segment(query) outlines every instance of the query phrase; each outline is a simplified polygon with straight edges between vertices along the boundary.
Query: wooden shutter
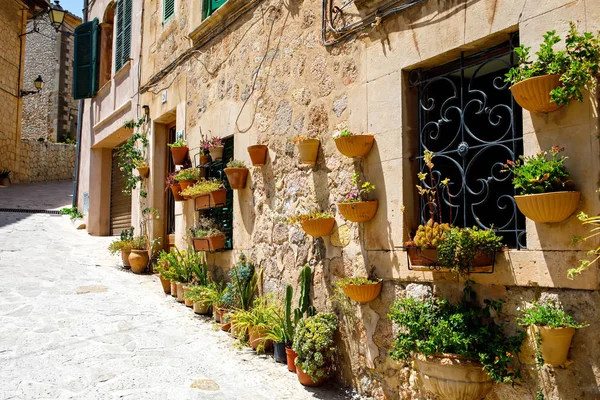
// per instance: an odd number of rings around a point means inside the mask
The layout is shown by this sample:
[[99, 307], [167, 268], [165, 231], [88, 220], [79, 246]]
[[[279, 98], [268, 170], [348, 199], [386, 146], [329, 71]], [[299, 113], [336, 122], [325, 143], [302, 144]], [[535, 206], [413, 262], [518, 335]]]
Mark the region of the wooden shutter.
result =
[[94, 96], [98, 89], [99, 40], [99, 36], [98, 19], [96, 18], [92, 21], [84, 23], [75, 28], [74, 33], [74, 58], [73, 95], [74, 99], [90, 98]]
[[119, 170], [117, 150], [113, 150], [112, 159], [111, 184], [110, 217], [110, 234], [113, 236], [120, 235], [121, 231], [130, 227], [131, 225], [131, 197], [127, 196], [123, 194], [124, 184], [124, 179], [122, 171]]
[[132, 10], [132, 0], [118, 0], [117, 5], [117, 21], [116, 38], [115, 61], [115, 72], [117, 72], [126, 64], [130, 57], [131, 47], [131, 32]]
[[163, 23], [170, 19], [175, 13], [175, 0], [164, 0], [163, 17]]
[[228, 0], [204, 0], [205, 8], [204, 6], [205, 13], [204, 18], [208, 17], [209, 16], [226, 2]]

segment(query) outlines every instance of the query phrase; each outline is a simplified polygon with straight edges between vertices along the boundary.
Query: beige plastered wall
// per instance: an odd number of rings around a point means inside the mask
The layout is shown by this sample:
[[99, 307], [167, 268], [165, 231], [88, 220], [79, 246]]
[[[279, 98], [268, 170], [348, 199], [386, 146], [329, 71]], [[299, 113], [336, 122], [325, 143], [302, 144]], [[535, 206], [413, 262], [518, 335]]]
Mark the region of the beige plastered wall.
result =
[[[407, 86], [407, 70], [450, 62], [465, 52], [480, 50], [508, 39], [509, 33], [519, 31], [520, 41], [536, 48], [544, 32], [555, 28], [564, 37], [570, 20], [579, 20], [580, 30], [597, 31], [600, 27], [600, 0], [555, 0], [538, 2], [507, 0], [437, 1], [431, 0], [389, 18], [364, 35], [329, 48], [321, 44], [321, 1], [288, 2], [263, 1], [194, 53], [193, 57], [144, 93], [141, 102], [150, 105], [157, 161], [164, 159], [165, 124], [176, 120], [177, 130], [183, 130], [193, 154], [197, 153], [200, 132], [222, 137], [235, 136], [235, 157], [251, 164], [245, 147], [259, 142], [270, 146], [267, 166], [251, 168], [246, 189], [234, 192], [234, 250], [211, 255], [209, 264], [217, 276], [224, 275], [242, 251], [265, 270], [264, 291], [282, 293], [286, 284], [293, 284], [297, 297], [299, 268], [307, 262], [314, 268], [313, 302], [319, 311], [340, 310], [331, 300], [335, 279], [372, 273], [384, 280], [381, 296], [367, 305], [351, 305], [353, 313], [340, 317], [336, 376], [343, 382], [377, 398], [427, 399], [410, 364], [394, 362], [387, 356], [396, 332], [386, 315], [393, 300], [411, 291], [424, 289], [451, 299], [458, 299], [463, 282], [449, 274], [408, 271], [405, 252], [395, 249], [407, 239], [407, 230], [415, 230], [414, 166], [416, 93]], [[538, 224], [527, 220], [527, 250], [511, 250], [498, 255], [495, 273], [472, 275], [479, 297], [506, 300], [503, 317], [509, 331], [515, 331], [518, 309], [537, 299], [558, 299], [578, 319], [591, 325], [577, 332], [570, 354], [573, 364], [565, 369], [545, 367], [541, 372], [523, 364], [523, 381], [513, 387], [499, 384], [486, 399], [534, 399], [538, 386], [549, 399], [599, 399], [600, 351], [597, 341], [599, 299], [597, 267], [591, 268], [573, 281], [566, 278], [567, 269], [576, 266], [592, 243], [581, 249], [570, 246], [571, 237], [585, 232], [574, 215], [561, 224]], [[525, 154], [558, 145], [567, 147], [569, 170], [583, 196], [578, 209], [597, 214], [599, 158], [597, 100], [594, 92], [583, 100], [546, 116], [522, 112]], [[163, 26], [160, 2], [145, 0], [142, 84], [192, 45], [200, 29], [195, 2], [180, 2], [175, 17]], [[279, 220], [309, 207], [336, 210], [334, 206], [350, 188], [350, 177], [358, 170], [377, 187], [373, 195], [380, 201], [376, 218], [362, 225], [348, 222], [336, 213], [336, 227], [330, 237], [316, 240]], [[377, 142], [367, 158], [357, 162], [338, 154], [330, 135], [339, 124], [347, 124], [352, 131], [373, 133]], [[299, 167], [292, 138], [300, 133], [321, 139], [320, 159], [314, 168]], [[186, 247], [185, 229], [197, 218], [191, 201], [176, 204], [177, 246]], [[162, 183], [155, 179], [154, 202], [160, 206]], [[406, 218], [400, 210], [406, 206]], [[166, 89], [167, 101], [161, 100]]]

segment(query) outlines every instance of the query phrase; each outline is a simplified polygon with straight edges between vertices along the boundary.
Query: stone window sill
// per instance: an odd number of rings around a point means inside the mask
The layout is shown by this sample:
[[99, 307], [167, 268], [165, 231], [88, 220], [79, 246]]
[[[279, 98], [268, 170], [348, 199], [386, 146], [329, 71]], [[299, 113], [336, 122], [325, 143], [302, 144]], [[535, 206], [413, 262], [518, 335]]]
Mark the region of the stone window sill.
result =
[[240, 9], [258, 0], [251, 1], [243, 0], [228, 0], [208, 17], [203, 20], [196, 28], [192, 30], [188, 36], [194, 41], [199, 40], [218, 25], [224, 22], [224, 27], [229, 25], [228, 17], [229, 17]]
[[131, 68], [131, 59], [129, 59], [122, 67], [122, 68], [113, 75], [113, 79], [116, 79], [125, 73], [125, 71], [129, 71]]

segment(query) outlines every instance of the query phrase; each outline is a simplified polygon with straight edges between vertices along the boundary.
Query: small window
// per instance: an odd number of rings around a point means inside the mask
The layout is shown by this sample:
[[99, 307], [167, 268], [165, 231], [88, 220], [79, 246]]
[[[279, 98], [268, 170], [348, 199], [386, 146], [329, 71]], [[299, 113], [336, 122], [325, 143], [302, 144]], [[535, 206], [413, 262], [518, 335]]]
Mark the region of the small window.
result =
[[174, 16], [175, 12], [175, 0], [164, 0], [163, 17], [163, 23], [165, 23]]
[[132, 10], [132, 0], [117, 0], [117, 19], [116, 38], [115, 61], [115, 73], [122, 69], [125, 64], [129, 61], [131, 49], [131, 32]]
[[204, 14], [204, 18], [207, 18], [226, 2], [228, 0], [204, 0], [204, 8], [203, 6]]

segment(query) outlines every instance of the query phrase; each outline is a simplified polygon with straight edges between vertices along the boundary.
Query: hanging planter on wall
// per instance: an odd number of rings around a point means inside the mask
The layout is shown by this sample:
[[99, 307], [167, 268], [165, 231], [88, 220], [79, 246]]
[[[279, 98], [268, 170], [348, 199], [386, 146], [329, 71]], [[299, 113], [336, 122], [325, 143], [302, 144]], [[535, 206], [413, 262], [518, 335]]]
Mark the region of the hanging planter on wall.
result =
[[301, 222], [301, 226], [305, 233], [314, 237], [318, 237], [329, 236], [333, 229], [336, 220], [332, 217], [328, 218], [319, 218], [311, 219]]
[[182, 189], [181, 190], [181, 185], [177, 183], [178, 184], [174, 184], [170, 185], [170, 188], [172, 192], [174, 199], [177, 202], [184, 201], [185, 199], [180, 193]]
[[149, 174], [149, 166], [138, 166], [137, 169], [140, 177], [144, 178], [148, 178]]
[[246, 185], [246, 182], [249, 170], [246, 167], [244, 161], [233, 160], [228, 163], [226, 168], [224, 168], [224, 172], [226, 173], [231, 189], [237, 190], [240, 189], [244, 189]]
[[373, 281], [363, 278], [347, 278], [338, 283], [338, 284], [349, 298], [359, 303], [366, 303], [375, 299], [380, 293], [382, 286], [382, 281]]
[[227, 191], [225, 188], [194, 196], [195, 205], [195, 209], [198, 210], [213, 208], [221, 207], [225, 206], [226, 202], [226, 197]]
[[309, 138], [302, 136], [297, 136], [294, 140], [299, 152], [300, 162], [303, 165], [315, 165], [318, 155], [319, 146], [320, 142], [319, 139]]
[[188, 147], [184, 145], [179, 146], [171, 145], [170, 148], [172, 158], [175, 165], [183, 165], [185, 162], [187, 157], [188, 151]]
[[[360, 158], [366, 156], [370, 151], [374, 142], [374, 136], [369, 134], [365, 135], [353, 135], [347, 130], [345, 130], [334, 136], [334, 140], [338, 151], [347, 157], [356, 158]], [[347, 136], [344, 134], [348, 132]]]
[[536, 222], [543, 223], [549, 223], [560, 222], [568, 218], [577, 208], [580, 198], [580, 192], [574, 191], [559, 192], [519, 195], [514, 196], [517, 205], [520, 211], [528, 218]]
[[215, 236], [197, 237], [193, 237], [192, 239], [195, 251], [214, 251], [219, 250], [224, 248], [225, 244], [225, 235], [219, 234]]
[[372, 201], [348, 202], [337, 203], [337, 206], [340, 213], [344, 218], [352, 222], [367, 222], [371, 220], [375, 215], [377, 211], [378, 207], [378, 203], [377, 199]]
[[252, 145], [247, 148], [253, 166], [263, 166], [266, 164], [266, 160], [268, 151], [268, 147], [265, 145]]
[[563, 106], [551, 101], [550, 92], [560, 86], [560, 75], [545, 75], [526, 79], [511, 86], [510, 89], [516, 102], [523, 108], [529, 111], [539, 113], [549, 113], [559, 109]]

